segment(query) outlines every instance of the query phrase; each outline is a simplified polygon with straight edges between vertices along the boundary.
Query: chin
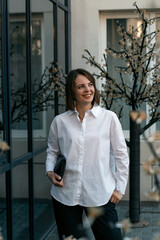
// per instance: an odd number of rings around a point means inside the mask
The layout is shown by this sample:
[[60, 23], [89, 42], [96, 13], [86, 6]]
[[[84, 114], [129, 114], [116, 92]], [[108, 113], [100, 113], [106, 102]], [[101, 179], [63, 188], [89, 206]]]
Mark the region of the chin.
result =
[[92, 104], [92, 102], [93, 100], [89, 101], [85, 101], [86, 104]]

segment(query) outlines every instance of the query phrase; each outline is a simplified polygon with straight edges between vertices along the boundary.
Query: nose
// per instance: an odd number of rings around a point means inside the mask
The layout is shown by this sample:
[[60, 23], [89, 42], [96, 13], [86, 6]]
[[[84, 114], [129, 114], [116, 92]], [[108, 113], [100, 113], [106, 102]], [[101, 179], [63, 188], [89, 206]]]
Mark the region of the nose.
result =
[[89, 91], [89, 86], [87, 86], [89, 85], [85, 86], [85, 91]]

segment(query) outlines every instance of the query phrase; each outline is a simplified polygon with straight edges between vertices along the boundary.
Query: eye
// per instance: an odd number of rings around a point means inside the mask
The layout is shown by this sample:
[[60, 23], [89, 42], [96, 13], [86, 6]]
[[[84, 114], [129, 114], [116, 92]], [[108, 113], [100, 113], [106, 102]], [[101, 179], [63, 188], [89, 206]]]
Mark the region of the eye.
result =
[[89, 86], [93, 86], [93, 83], [91, 82], [90, 81]]
[[82, 89], [84, 86], [83, 85], [79, 85], [78, 88], [78, 89]]

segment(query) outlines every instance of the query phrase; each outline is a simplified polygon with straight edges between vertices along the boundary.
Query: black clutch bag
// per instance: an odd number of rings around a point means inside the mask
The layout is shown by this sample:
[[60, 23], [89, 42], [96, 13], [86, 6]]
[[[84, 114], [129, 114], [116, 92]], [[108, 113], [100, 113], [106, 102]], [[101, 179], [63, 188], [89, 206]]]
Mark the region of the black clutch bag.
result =
[[66, 160], [64, 156], [63, 155], [59, 155], [56, 162], [54, 169], [54, 172], [60, 176], [61, 176], [61, 179], [57, 181], [61, 181], [63, 177], [66, 165]]

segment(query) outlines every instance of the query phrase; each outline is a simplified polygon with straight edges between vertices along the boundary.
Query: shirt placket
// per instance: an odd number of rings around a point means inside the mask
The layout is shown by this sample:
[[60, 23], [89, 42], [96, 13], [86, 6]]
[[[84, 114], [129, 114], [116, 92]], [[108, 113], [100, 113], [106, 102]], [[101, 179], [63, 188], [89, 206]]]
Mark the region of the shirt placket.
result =
[[84, 153], [84, 145], [85, 131], [86, 119], [84, 118], [82, 123], [81, 124], [80, 136], [79, 141], [79, 159], [78, 170], [80, 171], [78, 171], [80, 175], [79, 178], [77, 189], [77, 201], [79, 202], [81, 201], [82, 185], [82, 177], [83, 179], [82, 172], [83, 167]]

